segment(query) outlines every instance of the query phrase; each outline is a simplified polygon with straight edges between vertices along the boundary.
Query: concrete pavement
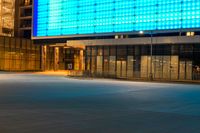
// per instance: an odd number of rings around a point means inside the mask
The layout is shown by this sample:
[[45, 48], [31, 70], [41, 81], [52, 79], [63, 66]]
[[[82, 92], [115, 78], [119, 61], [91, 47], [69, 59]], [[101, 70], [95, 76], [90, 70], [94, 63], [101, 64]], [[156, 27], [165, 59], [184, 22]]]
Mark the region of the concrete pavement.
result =
[[62, 76], [52, 76], [36, 74], [10, 74], [2, 73], [0, 76], [0, 133], [200, 133], [200, 85], [190, 85], [159, 83], [132, 82], [126, 81], [106, 80], [100, 79], [94, 80], [85, 80], [69, 79]]

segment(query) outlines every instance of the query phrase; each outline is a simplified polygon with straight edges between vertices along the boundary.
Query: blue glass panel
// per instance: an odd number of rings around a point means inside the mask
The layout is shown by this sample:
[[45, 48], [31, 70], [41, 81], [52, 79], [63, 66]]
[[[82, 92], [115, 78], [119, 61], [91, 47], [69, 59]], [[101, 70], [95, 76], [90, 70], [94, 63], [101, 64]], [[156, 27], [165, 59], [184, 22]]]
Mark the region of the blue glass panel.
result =
[[168, 30], [186, 28], [200, 28], [200, 0], [34, 0], [34, 14], [33, 35], [34, 37], [57, 36], [64, 36], [88, 34], [110, 33], [125, 32], [131, 32], [144, 30]]

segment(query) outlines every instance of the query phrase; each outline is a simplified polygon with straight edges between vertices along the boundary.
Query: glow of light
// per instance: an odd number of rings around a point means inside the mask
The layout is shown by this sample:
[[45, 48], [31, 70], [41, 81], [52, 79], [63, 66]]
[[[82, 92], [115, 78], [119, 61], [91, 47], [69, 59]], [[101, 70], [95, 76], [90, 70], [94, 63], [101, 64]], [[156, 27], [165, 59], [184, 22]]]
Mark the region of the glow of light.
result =
[[140, 31], [139, 34], [144, 34], [144, 31]]

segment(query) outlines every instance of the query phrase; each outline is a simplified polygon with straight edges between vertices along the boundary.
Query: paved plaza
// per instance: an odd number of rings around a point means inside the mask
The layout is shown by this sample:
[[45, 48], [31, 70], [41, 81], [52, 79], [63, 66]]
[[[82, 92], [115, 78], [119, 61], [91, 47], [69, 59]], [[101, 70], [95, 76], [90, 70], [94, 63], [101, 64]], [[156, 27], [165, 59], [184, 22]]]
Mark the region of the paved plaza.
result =
[[167, 83], [155, 83], [135, 82], [101, 79], [87, 79], [83, 80], [77, 79], [72, 79], [57, 75], [52, 76], [40, 74], [28, 74], [0, 73], [0, 133], [200, 133], [200, 85], [169, 84]]

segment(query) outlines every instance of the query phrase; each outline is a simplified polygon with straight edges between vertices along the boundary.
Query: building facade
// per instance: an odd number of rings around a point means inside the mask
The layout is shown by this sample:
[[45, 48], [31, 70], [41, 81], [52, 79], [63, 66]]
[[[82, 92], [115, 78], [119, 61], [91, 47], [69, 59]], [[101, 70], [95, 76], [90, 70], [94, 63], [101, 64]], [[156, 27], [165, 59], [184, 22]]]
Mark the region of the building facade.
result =
[[[200, 36], [191, 38], [185, 37], [157, 37], [153, 38], [152, 54], [151, 51], [151, 46], [147, 44], [150, 43], [150, 38], [141, 38], [112, 40], [112, 44], [108, 44], [111, 42], [104, 42], [100, 40], [90, 41], [90, 45], [86, 47], [86, 70], [90, 71], [94, 76], [107, 77], [121, 78], [136, 79], [147, 79], [151, 78], [159, 80], [186, 80], [199, 79], [199, 62], [199, 54], [200, 48], [198, 43], [200, 39]], [[188, 40], [187, 44], [182, 40]], [[91, 46], [91, 43], [96, 44]], [[120, 45], [117, 43], [121, 42]], [[127, 44], [130, 43], [130, 45]]]
[[178, 80], [200, 80], [200, 63], [199, 59], [200, 51], [200, 0], [170, 0], [166, 1], [160, 0], [135, 0], [131, 1], [117, 0], [34, 0], [33, 7], [33, 23], [32, 38], [36, 44], [42, 45], [42, 64], [43, 70], [83, 70], [87, 74], [91, 76], [102, 77], [138, 79]]
[[30, 39], [31, 37], [31, 26], [32, 10], [31, 1], [27, 0], [0, 0], [0, 71], [41, 71], [41, 46], [39, 45], [34, 45], [32, 40]]
[[25, 39], [13, 37], [0, 36], [0, 71], [41, 71], [41, 47], [38, 45], [34, 45], [32, 41], [29, 39]]

